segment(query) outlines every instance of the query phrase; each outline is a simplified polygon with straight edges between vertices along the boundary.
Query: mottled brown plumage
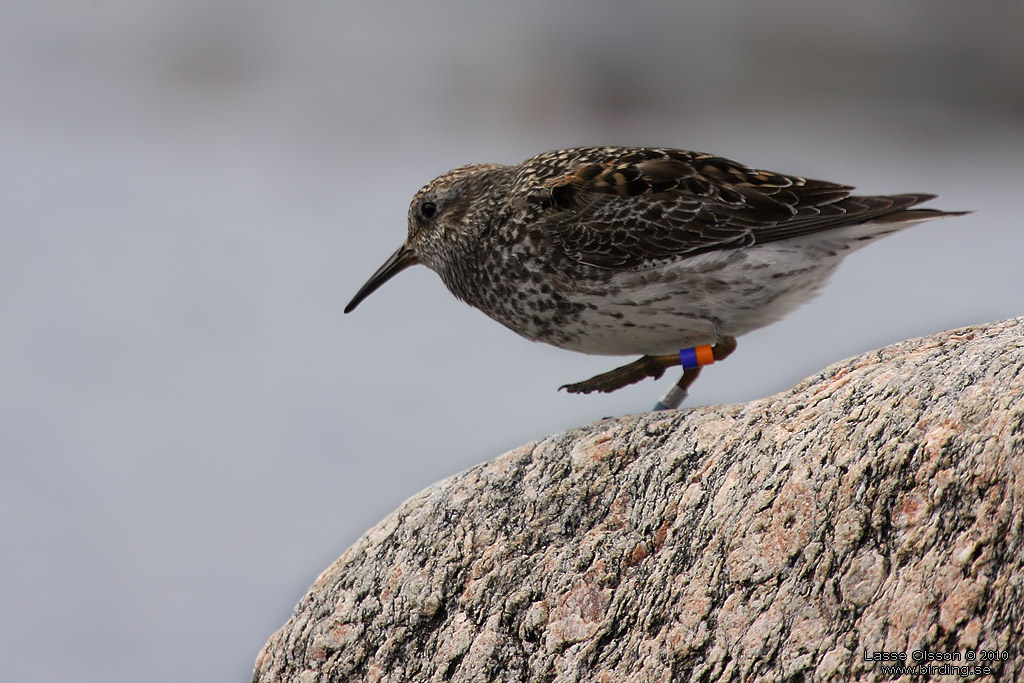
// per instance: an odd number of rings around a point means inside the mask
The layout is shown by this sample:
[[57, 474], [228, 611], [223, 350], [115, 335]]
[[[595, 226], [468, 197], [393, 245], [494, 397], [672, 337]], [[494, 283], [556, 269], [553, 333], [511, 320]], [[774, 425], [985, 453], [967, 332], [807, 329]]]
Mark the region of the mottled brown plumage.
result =
[[934, 197], [928, 193], [857, 197], [849, 186], [755, 169], [721, 157], [673, 149], [653, 148], [585, 147], [544, 153], [515, 166], [489, 164], [460, 167], [432, 181], [415, 195], [409, 210], [409, 233], [405, 244], [373, 275], [345, 309], [347, 313], [384, 282], [408, 265], [421, 262], [436, 271], [454, 294], [525, 337], [585, 353], [620, 355], [637, 353], [663, 360], [633, 364], [648, 371], [615, 372], [616, 381], [591, 381], [569, 386], [570, 391], [609, 391], [648, 375], [659, 374], [679, 348], [719, 343], [777, 320], [818, 292], [846, 254], [863, 245], [917, 222], [955, 213], [913, 207]]

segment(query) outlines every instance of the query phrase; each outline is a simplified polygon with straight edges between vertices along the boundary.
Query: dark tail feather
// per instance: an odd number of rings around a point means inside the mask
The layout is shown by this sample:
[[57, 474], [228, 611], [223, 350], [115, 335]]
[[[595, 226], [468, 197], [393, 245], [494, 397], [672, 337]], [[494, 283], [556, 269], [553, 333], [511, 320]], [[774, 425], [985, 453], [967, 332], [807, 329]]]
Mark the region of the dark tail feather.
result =
[[971, 213], [973, 211], [945, 211], [931, 208], [915, 209], [909, 208], [934, 199], [937, 195], [929, 194], [903, 194], [885, 197], [893, 201], [893, 208], [888, 212], [874, 218], [872, 222], [877, 223], [894, 223], [964, 215]]

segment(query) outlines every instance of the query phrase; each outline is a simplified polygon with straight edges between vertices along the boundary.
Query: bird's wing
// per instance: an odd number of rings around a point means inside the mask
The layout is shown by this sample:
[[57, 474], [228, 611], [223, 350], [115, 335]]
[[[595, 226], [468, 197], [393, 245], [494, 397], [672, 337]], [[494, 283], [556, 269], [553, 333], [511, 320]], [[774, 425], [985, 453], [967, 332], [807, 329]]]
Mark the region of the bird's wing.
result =
[[910, 206], [931, 199], [933, 195], [851, 196], [849, 186], [752, 169], [724, 158], [674, 149], [610, 149], [588, 151], [579, 164], [536, 185], [534, 195], [542, 205], [543, 221], [571, 258], [593, 266], [619, 270], [642, 268], [669, 259], [775, 241], [874, 220], [900, 221], [944, 215], [934, 210], [905, 211]]

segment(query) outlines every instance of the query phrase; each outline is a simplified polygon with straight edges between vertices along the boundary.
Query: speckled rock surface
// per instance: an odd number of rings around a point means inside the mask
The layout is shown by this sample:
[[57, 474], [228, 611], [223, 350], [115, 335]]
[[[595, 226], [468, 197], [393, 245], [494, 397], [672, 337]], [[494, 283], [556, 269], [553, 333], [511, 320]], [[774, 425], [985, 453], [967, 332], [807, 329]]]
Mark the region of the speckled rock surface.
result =
[[[1024, 679], [1024, 322], [1021, 318], [905, 342], [839, 363], [785, 393], [743, 405], [715, 406], [610, 419], [534, 443], [429, 487], [375, 527], [325, 571], [259, 655], [253, 681], [311, 683], [318, 681], [569, 681], [894, 680], [873, 653], [906, 653], [910, 666], [915, 652], [975, 654], [976, 660], [923, 662], [932, 666], [990, 666], [993, 673], [974, 680]], [[982, 651], [1006, 651], [1004, 661], [984, 661]]]

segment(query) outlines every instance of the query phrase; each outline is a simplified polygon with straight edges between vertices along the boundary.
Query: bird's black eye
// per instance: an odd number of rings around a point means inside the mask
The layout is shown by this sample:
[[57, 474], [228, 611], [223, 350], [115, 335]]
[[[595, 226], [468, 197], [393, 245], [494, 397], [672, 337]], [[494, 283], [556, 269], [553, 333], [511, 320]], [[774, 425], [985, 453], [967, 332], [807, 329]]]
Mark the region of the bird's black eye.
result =
[[423, 202], [420, 207], [420, 213], [422, 217], [428, 220], [433, 218], [437, 212], [437, 207], [435, 203], [427, 201], [429, 202]]

